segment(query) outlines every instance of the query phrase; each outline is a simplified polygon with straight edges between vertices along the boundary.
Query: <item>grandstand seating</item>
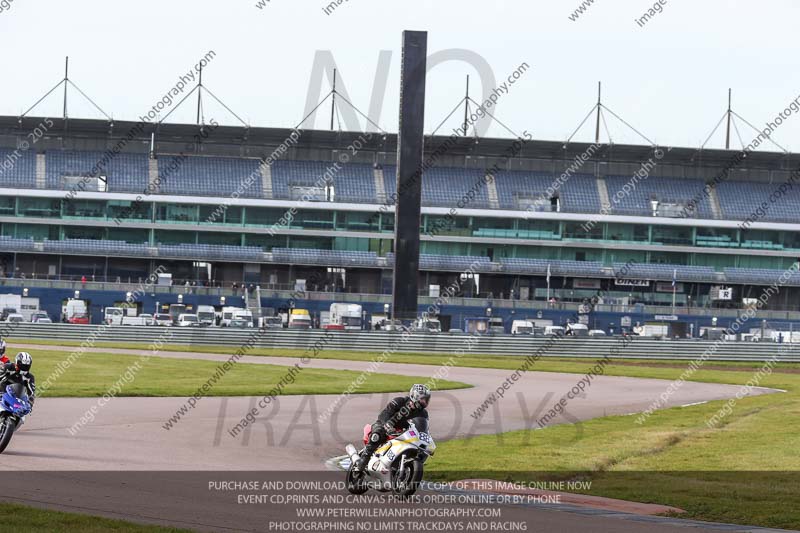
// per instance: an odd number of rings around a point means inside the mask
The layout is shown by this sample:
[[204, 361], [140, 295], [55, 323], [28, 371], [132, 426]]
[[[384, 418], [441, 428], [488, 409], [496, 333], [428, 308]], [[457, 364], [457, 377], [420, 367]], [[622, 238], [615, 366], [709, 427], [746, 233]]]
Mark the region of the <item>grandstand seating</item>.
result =
[[792, 188], [769, 204], [763, 215], [759, 214], [754, 215], [754, 211], [761, 203], [755, 198], [766, 202], [782, 183], [772, 184], [745, 182], [735, 182], [730, 181], [720, 183], [717, 189], [721, 207], [724, 218], [745, 221], [748, 217], [755, 216], [759, 220], [781, 222], [797, 222], [800, 209], [800, 198], [797, 187]]
[[[527, 210], [532, 205], [531, 211], [550, 211], [550, 198], [547, 191], [559, 176], [553, 174], [540, 172], [502, 171], [495, 174], [496, 183], [500, 207], [506, 209], [520, 209]], [[600, 211], [601, 205], [595, 177], [587, 175], [573, 175], [558, 187], [558, 195], [561, 206], [561, 211], [579, 213], [596, 213]]]
[[764, 284], [769, 285], [778, 282], [779, 278], [786, 281], [786, 284], [793, 285], [800, 285], [800, 273], [795, 271], [788, 275], [784, 275], [784, 270], [747, 268], [726, 268], [724, 271], [727, 281], [733, 283]]
[[36, 156], [34, 152], [30, 150], [26, 151], [0, 148], [0, 187], [36, 188]]
[[182, 160], [176, 159], [173, 165], [171, 156], [162, 156], [159, 160], [159, 175], [161, 179], [159, 193], [164, 194], [210, 196], [229, 196], [237, 192], [241, 198], [260, 198], [263, 192], [261, 174], [259, 170], [261, 160], [240, 158], [220, 157], [192, 156]]
[[[486, 209], [490, 207], [487, 186], [484, 180], [485, 171], [476, 169], [438, 168], [432, 168], [424, 173], [422, 180], [422, 206], [459, 207], [460, 202], [462, 208], [481, 209]], [[396, 191], [396, 180], [391, 178], [397, 173], [397, 166], [387, 164], [384, 168], [384, 181], [386, 197], [390, 199]], [[471, 191], [475, 192], [474, 198], [464, 198]]]
[[275, 162], [272, 166], [272, 181], [273, 197], [277, 199], [290, 199], [295, 197], [291, 194], [291, 187], [315, 187], [324, 188], [326, 184], [324, 178], [327, 174], [332, 178], [335, 194], [335, 200], [339, 202], [370, 203], [377, 203], [373, 172], [372, 166], [363, 164], [339, 164], [341, 168], [337, 170], [333, 167], [331, 162], [311, 161], [292, 161], [283, 160]]
[[507, 258], [500, 261], [505, 272], [514, 274], [531, 275], [546, 275], [549, 265], [552, 276], [578, 276], [582, 277], [593, 276], [601, 276], [605, 275], [602, 264], [598, 262], [588, 261], [556, 260], [521, 258]]
[[605, 179], [612, 208], [609, 214], [643, 216], [652, 216], [651, 199], [655, 198], [662, 203], [672, 203], [684, 206], [693, 198], [699, 194], [700, 200], [695, 210], [690, 211], [690, 216], [697, 218], [714, 219], [713, 212], [709, 199], [700, 194], [706, 184], [700, 179], [682, 179], [653, 176], [636, 182], [634, 187], [622, 188], [631, 181], [632, 176], [606, 176]]
[[[46, 153], [46, 171], [45, 175], [47, 187], [51, 189], [69, 189], [63, 182], [63, 176], [77, 177], [92, 176], [90, 177], [107, 176], [108, 190], [112, 192], [133, 192], [140, 193], [146, 189], [148, 182], [148, 154], [119, 153], [111, 157], [102, 152], [82, 152], [53, 150]], [[109, 162], [104, 165], [93, 175], [92, 171], [99, 166], [105, 157]]]
[[373, 252], [366, 252], [289, 248], [272, 248], [273, 261], [291, 264], [324, 265], [322, 266], [352, 266], [375, 267], [378, 263], [377, 255]]
[[678, 281], [685, 281], [710, 282], [716, 280], [716, 270], [712, 267], [694, 266], [690, 266], [670, 264], [649, 264], [635, 263], [627, 265], [620, 263], [614, 263], [614, 271], [618, 273], [624, 273], [623, 277], [634, 279], [665, 280], [671, 281], [674, 275]]

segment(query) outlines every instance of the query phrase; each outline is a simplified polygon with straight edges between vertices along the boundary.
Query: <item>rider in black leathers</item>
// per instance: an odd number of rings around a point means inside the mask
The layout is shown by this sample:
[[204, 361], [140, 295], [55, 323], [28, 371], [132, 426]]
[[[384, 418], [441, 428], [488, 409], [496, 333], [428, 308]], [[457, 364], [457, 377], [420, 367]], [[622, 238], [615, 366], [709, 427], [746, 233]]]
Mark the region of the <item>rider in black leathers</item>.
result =
[[0, 391], [3, 391], [8, 385], [21, 383], [25, 386], [29, 401], [32, 409], [35, 399], [35, 377], [30, 371], [32, 364], [32, 359], [29, 353], [25, 352], [21, 352], [17, 354], [13, 363], [9, 362], [0, 366]]
[[372, 428], [368, 438], [368, 442], [362, 453], [357, 469], [361, 471], [365, 468], [370, 458], [377, 449], [388, 440], [389, 434], [394, 434], [405, 431], [408, 427], [408, 420], [420, 417], [428, 419], [428, 413], [426, 409], [429, 403], [431, 394], [429, 389], [423, 384], [414, 384], [411, 389], [408, 396], [395, 398], [382, 410]]

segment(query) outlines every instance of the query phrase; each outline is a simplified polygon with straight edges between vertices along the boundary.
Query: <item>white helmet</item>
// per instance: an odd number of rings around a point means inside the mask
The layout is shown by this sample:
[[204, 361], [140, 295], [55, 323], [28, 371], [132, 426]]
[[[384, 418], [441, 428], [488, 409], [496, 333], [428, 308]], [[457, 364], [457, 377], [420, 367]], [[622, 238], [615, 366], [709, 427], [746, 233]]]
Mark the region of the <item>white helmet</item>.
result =
[[16, 355], [15, 360], [17, 371], [27, 373], [30, 369], [32, 365], [32, 359], [31, 355], [27, 352], [21, 352]]
[[426, 408], [430, 400], [431, 395], [431, 391], [426, 385], [422, 384], [414, 384], [411, 388], [409, 394], [410, 399], [415, 402]]

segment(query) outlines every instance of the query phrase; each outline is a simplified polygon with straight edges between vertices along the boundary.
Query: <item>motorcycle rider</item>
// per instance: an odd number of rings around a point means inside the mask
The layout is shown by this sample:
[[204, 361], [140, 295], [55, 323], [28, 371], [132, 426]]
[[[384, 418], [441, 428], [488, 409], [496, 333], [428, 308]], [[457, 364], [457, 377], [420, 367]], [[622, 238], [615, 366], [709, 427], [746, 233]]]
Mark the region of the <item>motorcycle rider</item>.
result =
[[6, 343], [2, 337], [0, 337], [0, 364], [5, 365], [3, 364], [10, 363], [10, 361], [6, 355], [6, 347], [7, 349]]
[[379, 415], [377, 421], [372, 425], [372, 429], [368, 437], [368, 442], [362, 453], [357, 469], [363, 471], [376, 449], [387, 441], [389, 434], [395, 434], [400, 430], [405, 431], [408, 427], [408, 420], [419, 417], [429, 418], [426, 408], [429, 404], [431, 395], [430, 389], [422, 384], [414, 384], [410, 390], [408, 396], [397, 397], [390, 401]]
[[35, 399], [35, 377], [30, 371], [32, 364], [32, 358], [30, 354], [26, 352], [21, 352], [17, 354], [13, 363], [7, 363], [0, 366], [0, 391], [4, 390], [9, 384], [15, 384], [20, 383], [25, 385], [29, 401], [32, 409]]

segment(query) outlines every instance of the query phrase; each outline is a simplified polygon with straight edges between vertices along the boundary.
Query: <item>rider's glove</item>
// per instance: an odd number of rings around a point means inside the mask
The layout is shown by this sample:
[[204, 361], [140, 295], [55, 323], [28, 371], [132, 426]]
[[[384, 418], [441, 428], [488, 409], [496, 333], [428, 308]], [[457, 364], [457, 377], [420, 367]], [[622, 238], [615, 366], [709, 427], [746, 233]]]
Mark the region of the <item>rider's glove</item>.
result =
[[386, 422], [383, 427], [387, 434], [393, 434], [396, 430], [394, 424], [390, 422]]

